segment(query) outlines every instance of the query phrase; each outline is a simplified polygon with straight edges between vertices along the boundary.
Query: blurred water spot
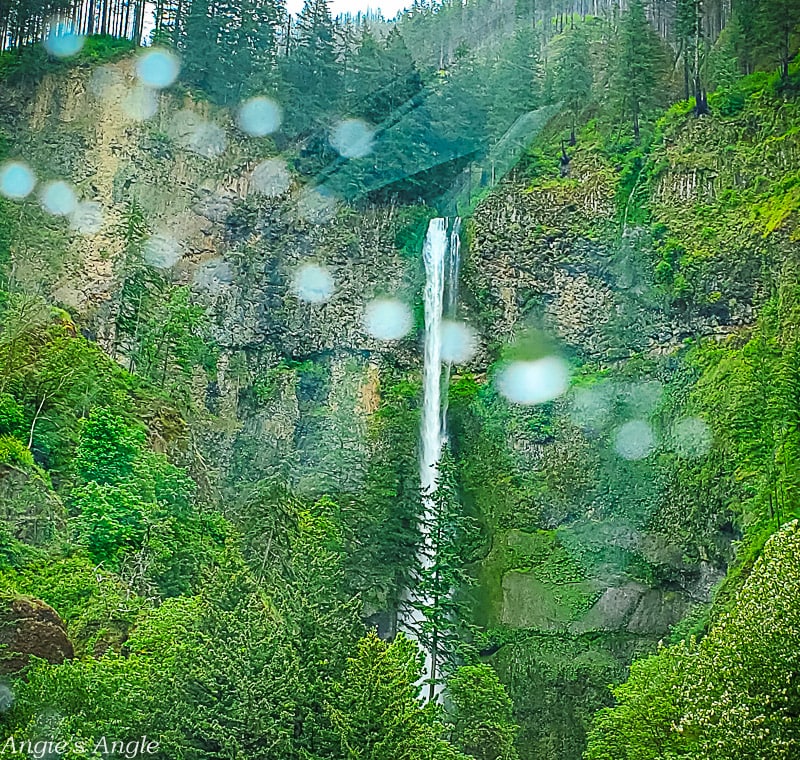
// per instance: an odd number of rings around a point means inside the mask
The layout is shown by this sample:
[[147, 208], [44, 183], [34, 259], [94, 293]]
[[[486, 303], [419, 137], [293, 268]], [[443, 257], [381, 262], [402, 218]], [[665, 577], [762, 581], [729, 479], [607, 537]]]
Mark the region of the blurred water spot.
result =
[[398, 340], [405, 336], [411, 329], [413, 321], [410, 308], [404, 303], [395, 299], [376, 299], [367, 304], [363, 317], [364, 326], [369, 334], [379, 340], [386, 341]]
[[279, 105], [266, 97], [255, 97], [245, 102], [239, 110], [238, 123], [243, 132], [251, 136], [259, 137], [271, 134], [279, 129], [282, 119], [282, 113]]
[[272, 197], [278, 196], [286, 192], [290, 186], [291, 176], [285, 161], [277, 158], [261, 161], [253, 170], [251, 174], [251, 182], [254, 189], [263, 194]]
[[622, 396], [627, 405], [631, 415], [642, 417], [650, 415], [661, 401], [663, 394], [663, 384], [657, 380], [648, 380], [636, 383], [632, 383], [622, 390]]
[[655, 447], [655, 436], [649, 424], [642, 420], [632, 420], [621, 426], [616, 432], [614, 446], [616, 453], [621, 457], [627, 460], [634, 461], [643, 459], [650, 455]]
[[293, 289], [299, 299], [312, 303], [321, 303], [327, 301], [332, 295], [334, 288], [333, 279], [328, 270], [321, 266], [309, 263], [301, 266], [296, 272], [292, 284]]
[[0, 712], [5, 712], [11, 707], [15, 699], [14, 692], [8, 684], [0, 683]]
[[184, 109], [175, 114], [169, 128], [170, 133], [184, 149], [207, 158], [213, 158], [223, 153], [227, 147], [227, 137], [223, 128], [204, 119], [196, 113], [188, 109]]
[[63, 181], [51, 181], [46, 184], [43, 189], [40, 196], [41, 204], [46, 211], [51, 214], [61, 216], [65, 216], [71, 214], [76, 208], [78, 201], [77, 196], [73, 188], [67, 183]]
[[150, 237], [145, 244], [143, 253], [143, 257], [146, 263], [156, 268], [163, 269], [167, 269], [172, 267], [181, 259], [182, 255], [180, 244], [174, 238], [165, 234], [159, 233]]
[[229, 284], [233, 281], [233, 273], [229, 265], [220, 258], [209, 260], [196, 271], [193, 278], [195, 283], [202, 288], [214, 292]]
[[712, 440], [712, 433], [708, 424], [702, 419], [695, 417], [689, 417], [678, 421], [674, 424], [670, 432], [670, 441], [675, 452], [682, 457], [691, 458], [699, 458], [705, 456], [710, 451]]
[[75, 55], [84, 47], [85, 37], [77, 32], [72, 22], [58, 19], [49, 21], [49, 28], [43, 43], [46, 50], [52, 57], [65, 58]]
[[372, 151], [374, 142], [374, 131], [366, 122], [356, 119], [349, 119], [341, 122], [335, 126], [331, 134], [330, 141], [333, 148], [342, 156], [346, 158], [360, 158], [366, 156]]
[[110, 96], [112, 90], [124, 87], [124, 78], [119, 70], [107, 65], [97, 68], [92, 74], [88, 83], [88, 90], [97, 98], [106, 98]]
[[297, 205], [297, 209], [300, 216], [308, 222], [316, 224], [322, 224], [330, 221], [334, 218], [337, 208], [337, 202], [335, 197], [323, 188], [306, 188], [301, 193]]
[[161, 89], [168, 87], [176, 80], [180, 69], [179, 59], [172, 53], [165, 49], [153, 48], [140, 56], [136, 64], [136, 73], [141, 83], [150, 88]]
[[82, 201], [77, 204], [74, 210], [70, 215], [70, 224], [71, 228], [80, 233], [86, 235], [96, 234], [102, 228], [103, 222], [103, 213], [100, 203], [93, 201]]
[[129, 118], [136, 121], [145, 121], [155, 116], [158, 110], [158, 96], [156, 91], [146, 86], [139, 85], [127, 91], [122, 101], [121, 106], [124, 114]]
[[605, 384], [592, 387], [577, 388], [572, 396], [569, 413], [572, 422], [585, 430], [598, 431], [605, 425], [609, 417], [611, 407], [610, 390]]
[[497, 381], [499, 392], [511, 402], [526, 405], [533, 405], [551, 401], [565, 393], [569, 384], [569, 370], [567, 364], [558, 356], [548, 356], [532, 361], [517, 361], [510, 364], [499, 373]]
[[0, 193], [8, 198], [16, 200], [22, 199], [28, 196], [34, 188], [36, 183], [36, 179], [35, 175], [28, 165], [23, 162], [17, 161], [11, 161], [4, 164], [0, 168]]
[[469, 326], [463, 323], [444, 319], [441, 330], [441, 357], [443, 361], [458, 364], [466, 362], [473, 358], [477, 350], [478, 343], [475, 331]]

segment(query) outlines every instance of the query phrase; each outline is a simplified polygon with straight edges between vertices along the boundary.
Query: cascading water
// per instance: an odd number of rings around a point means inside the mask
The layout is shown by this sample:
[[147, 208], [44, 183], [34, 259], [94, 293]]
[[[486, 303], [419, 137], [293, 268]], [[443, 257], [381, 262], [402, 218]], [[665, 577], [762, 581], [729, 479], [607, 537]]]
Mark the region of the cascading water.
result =
[[[460, 247], [460, 220], [456, 219], [448, 235], [448, 219], [436, 218], [430, 221], [423, 249], [426, 282], [424, 292], [424, 315], [425, 325], [423, 379], [423, 403], [421, 416], [420, 479], [423, 498], [423, 526], [431, 523], [432, 497], [438, 478], [438, 466], [446, 434], [446, 396], [449, 379], [449, 364], [443, 373], [442, 354], [442, 323], [444, 316], [453, 316], [457, 298], [457, 288]], [[418, 608], [429, 606], [433, 600], [421, 598], [410, 592], [408, 609], [401, 616], [399, 627], [414, 638], [424, 622], [424, 612]], [[425, 668], [422, 681], [431, 684], [428, 695], [431, 700], [438, 699], [442, 687], [436, 683], [439, 667], [431, 651], [425, 651]], [[427, 530], [423, 527], [422, 546], [419, 555], [420, 564], [425, 568], [430, 568], [434, 560], [432, 543]]]

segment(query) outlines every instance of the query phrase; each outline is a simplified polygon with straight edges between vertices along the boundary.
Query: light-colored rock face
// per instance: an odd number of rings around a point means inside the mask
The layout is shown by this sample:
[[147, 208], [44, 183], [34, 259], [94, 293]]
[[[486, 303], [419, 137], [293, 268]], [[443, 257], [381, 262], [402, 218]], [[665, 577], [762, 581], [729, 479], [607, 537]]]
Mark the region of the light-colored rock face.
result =
[[[217, 368], [207, 376], [199, 367], [191, 380], [191, 397], [199, 408], [207, 404], [215, 416], [197, 420], [193, 430], [205, 460], [215, 468], [218, 485], [230, 478], [284, 477], [303, 493], [359, 489], [369, 456], [366, 433], [369, 418], [381, 404], [381, 378], [387, 365], [417, 371], [420, 360], [416, 328], [402, 341], [380, 342], [365, 331], [363, 311], [372, 298], [392, 296], [413, 307], [421, 285], [421, 262], [402, 256], [394, 241], [405, 220], [397, 206], [353, 209], [312, 196], [280, 158], [269, 138], [251, 139], [238, 129], [230, 112], [170, 91], [152, 95], [137, 88], [131, 59], [96, 68], [77, 66], [58, 76], [47, 76], [33, 92], [0, 95], [0, 100], [14, 98], [12, 111], [24, 117], [2, 125], [41, 179], [59, 179], [73, 184], [81, 201], [97, 204], [99, 229], [72, 230], [69, 219], [44, 216], [32, 197], [21, 210], [23, 221], [42, 217], [52, 258], [31, 257], [25, 245], [12, 252], [18, 287], [41, 293], [69, 309], [104, 349], [129, 366], [113, 334], [125, 253], [125, 225], [132, 202], [139, 208], [154, 247], [144, 255], [161, 265], [171, 283], [190, 287], [193, 303], [204, 308], [218, 352]], [[324, 299], [311, 298], [295, 285], [299, 269], [308, 263], [320, 267], [332, 281]]]
[[[401, 259], [394, 245], [396, 222], [394, 208], [355, 213], [340, 206], [330, 222], [308, 213], [308, 195], [292, 177], [276, 198], [256, 193], [251, 177], [266, 146], [239, 133], [228, 112], [165, 93], [155, 95], [159, 110], [145, 121], [135, 109], [137, 91], [130, 60], [90, 69], [73, 68], [66, 77], [46, 77], [26, 107], [26, 123], [14, 125], [20, 148], [41, 177], [56, 177], [73, 183], [81, 200], [96, 204], [101, 217], [98, 231], [78, 233], [64, 219], [53, 222], [66, 246], [56, 269], [28, 260], [25, 250], [15, 251], [17, 277], [24, 288], [46, 292], [85, 319], [99, 312], [100, 321], [116, 287], [124, 244], [125, 209], [133, 201], [139, 206], [150, 233], [171, 248], [177, 261], [171, 271], [176, 282], [193, 283], [199, 301], [216, 315], [218, 341], [227, 347], [273, 345], [297, 355], [326, 350], [370, 351], [383, 349], [361, 329], [361, 311], [370, 297], [391, 294], [413, 301], [416, 271]], [[329, 301], [321, 304], [303, 303], [290, 288], [296, 268], [306, 261], [327, 266], [336, 286]]]

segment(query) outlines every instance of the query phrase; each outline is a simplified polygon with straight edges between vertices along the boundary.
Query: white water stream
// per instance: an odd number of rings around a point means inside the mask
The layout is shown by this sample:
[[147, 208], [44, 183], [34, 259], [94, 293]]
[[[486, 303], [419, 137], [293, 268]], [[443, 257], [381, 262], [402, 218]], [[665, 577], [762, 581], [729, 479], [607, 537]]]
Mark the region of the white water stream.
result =
[[[450, 231], [446, 218], [435, 218], [430, 221], [423, 249], [426, 278], [424, 293], [424, 319], [425, 323], [423, 381], [423, 401], [420, 430], [420, 480], [423, 497], [423, 526], [431, 524], [432, 495], [438, 479], [438, 466], [446, 436], [446, 398], [450, 367], [442, 364], [442, 319], [454, 315], [457, 298], [457, 288], [460, 251], [460, 220], [456, 219]], [[431, 605], [433, 600], [412, 595], [406, 600], [410, 603], [400, 617], [399, 628], [414, 638], [424, 620], [424, 613], [416, 607]], [[439, 675], [439, 663], [434, 661], [433, 652], [426, 651], [422, 682], [431, 684], [428, 690], [428, 699], [437, 700], [442, 686], [436, 682]], [[428, 531], [423, 527], [422, 545], [419, 554], [420, 565], [427, 568], [433, 564], [433, 549]]]

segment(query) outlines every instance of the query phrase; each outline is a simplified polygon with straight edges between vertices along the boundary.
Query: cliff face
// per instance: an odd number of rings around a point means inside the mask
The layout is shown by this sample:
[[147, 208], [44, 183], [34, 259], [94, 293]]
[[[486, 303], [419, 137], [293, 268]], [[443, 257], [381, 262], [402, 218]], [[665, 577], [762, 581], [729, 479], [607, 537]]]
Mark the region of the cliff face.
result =
[[[572, 153], [568, 178], [542, 168], [540, 152], [480, 204], [471, 223], [469, 253], [464, 271], [465, 302], [497, 358], [504, 344], [535, 328], [550, 334], [575, 369], [572, 392], [548, 406], [528, 410], [512, 407], [486, 387], [457, 403], [465, 493], [492, 529], [485, 557], [476, 568], [475, 619], [489, 631], [487, 649], [510, 690], [523, 725], [522, 745], [526, 757], [579, 758], [590, 715], [604, 700], [603, 683], [619, 678], [631, 656], [648, 651], [688, 614], [695, 615], [707, 605], [731, 558], [736, 521], [728, 506], [740, 498], [726, 482], [719, 459], [725, 435], [706, 402], [719, 378], [707, 384], [698, 359], [705, 341], [718, 342], [718, 359], [746, 339], [761, 308], [795, 270], [796, 195], [784, 172], [797, 164], [796, 107], [785, 102], [777, 115], [767, 106], [752, 101], [740, 114], [695, 119], [676, 108], [661, 121], [649, 155], [634, 158], [606, 153], [597, 134], [588, 128]], [[701, 469], [713, 474], [701, 494], [692, 494], [689, 484]], [[496, 464], [493, 476], [477, 466], [491, 452]], [[475, 367], [491, 378], [498, 365]], [[494, 477], [495, 488], [483, 487], [481, 477]]]
[[[278, 467], [289, 471], [295, 484], [302, 481], [313, 491], [352, 486], [359, 474], [328, 461], [318, 475], [327, 485], [313, 486], [315, 459], [321, 468], [327, 446], [341, 451], [337, 439], [365, 457], [367, 416], [378, 407], [381, 368], [388, 364], [403, 371], [419, 366], [415, 330], [400, 342], [380, 343], [367, 333], [361, 320], [365, 304], [376, 296], [394, 296], [414, 305], [420, 285], [420, 264], [395, 243], [400, 232], [418, 236], [425, 223], [424, 212], [394, 207], [347, 209], [311, 195], [287, 175], [285, 187], [273, 197], [256, 192], [252, 171], [277, 149], [269, 138], [249, 139], [236, 128], [230, 113], [177, 94], [160, 94], [157, 114], [142, 121], [142, 109], [149, 107], [135, 86], [131, 61], [125, 60], [98, 68], [76, 67], [59, 76], [48, 76], [31, 92], [9, 89], [4, 96], [4, 130], [15, 155], [26, 158], [41, 179], [59, 178], [73, 183], [97, 223], [82, 231], [60, 218], [49, 217], [33, 204], [11, 209], [18, 242], [11, 253], [14, 287], [43, 295], [72, 312], [105, 349], [127, 367], [129, 361], [115, 327], [120, 308], [120, 294], [130, 269], [126, 250], [130, 208], [135, 205], [148, 234], [165, 240], [179, 260], [167, 273], [168, 287], [189, 287], [193, 304], [203, 308], [215, 350], [214, 366], [194, 372], [192, 395], [199, 414], [197, 434], [220, 483], [232, 474], [234, 451], [244, 442], [262, 441], [247, 480]], [[321, 304], [301, 302], [291, 286], [298, 267], [307, 261], [325, 266], [335, 282], [333, 298]], [[31, 250], [47, 250], [45, 257], [28, 255]], [[331, 440], [313, 442], [315, 432]], [[245, 477], [246, 467], [236, 469], [237, 477]]]

